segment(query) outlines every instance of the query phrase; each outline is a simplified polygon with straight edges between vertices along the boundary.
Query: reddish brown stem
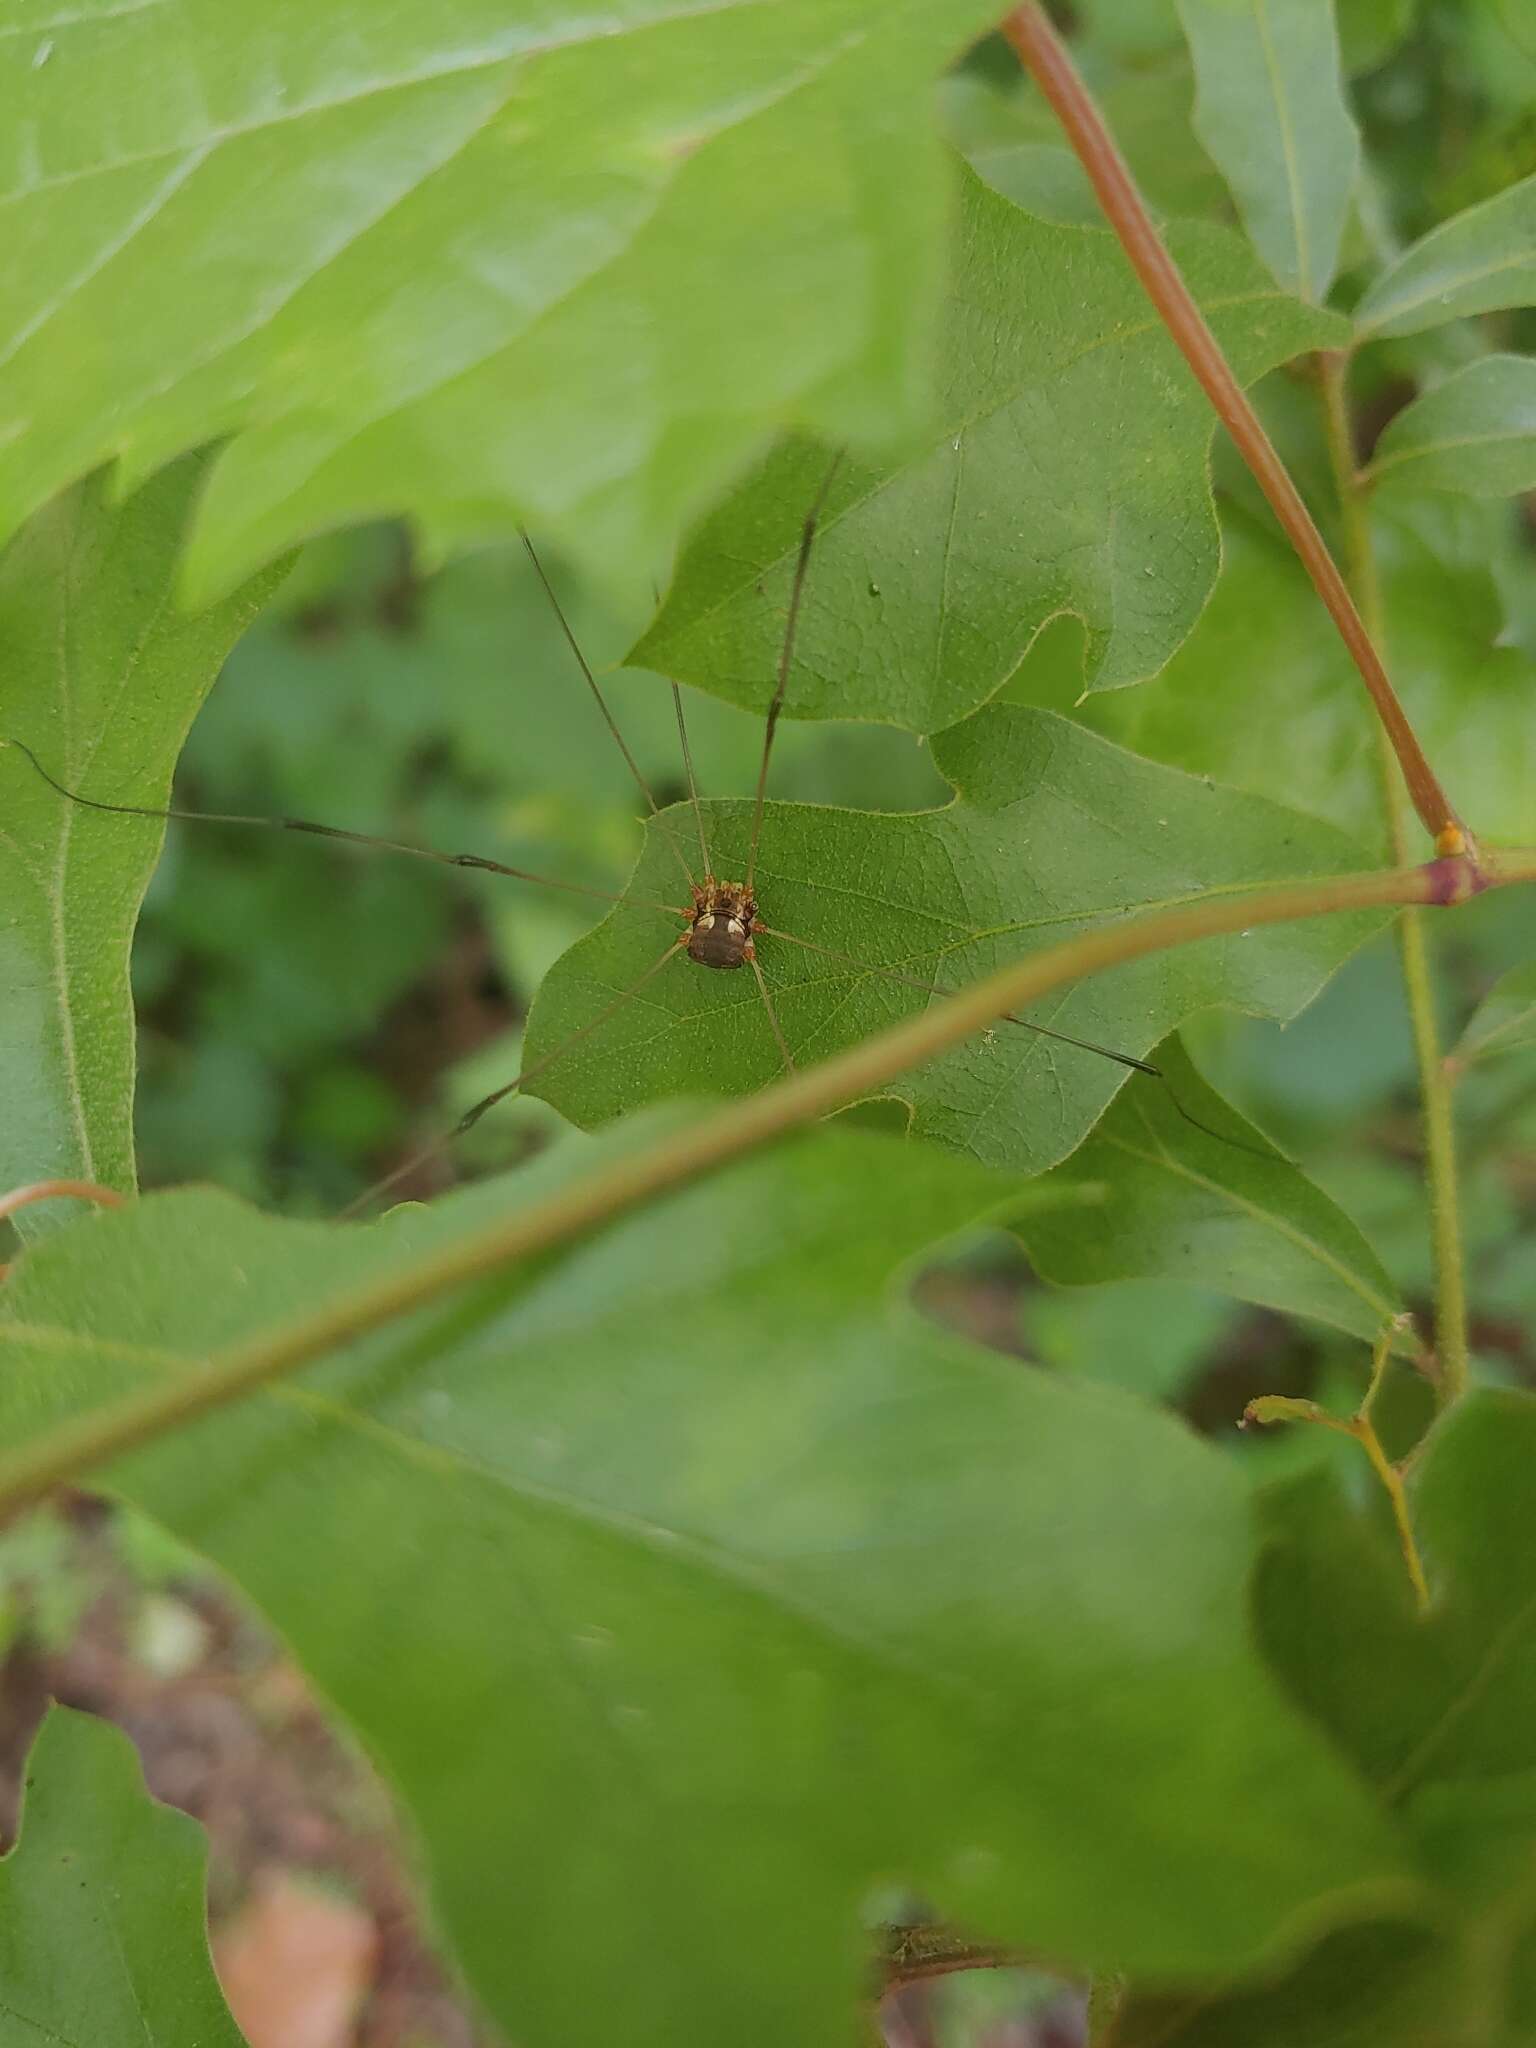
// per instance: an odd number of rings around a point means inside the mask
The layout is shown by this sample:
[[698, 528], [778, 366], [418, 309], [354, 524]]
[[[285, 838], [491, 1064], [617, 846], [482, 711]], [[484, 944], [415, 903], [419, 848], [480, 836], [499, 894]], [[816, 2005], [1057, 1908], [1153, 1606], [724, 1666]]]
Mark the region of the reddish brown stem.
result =
[[[113, 1189], [91, 1182], [69, 1179], [56, 1179], [21, 1186], [0, 1196], [0, 1221], [4, 1221], [26, 1207], [45, 1200], [64, 1198], [82, 1199], [107, 1207], [121, 1206], [125, 1197]], [[0, 1263], [0, 1284], [9, 1278], [10, 1264]]]
[[122, 1206], [124, 1198], [119, 1192], [99, 1184], [75, 1179], [54, 1179], [26, 1185], [0, 1195], [0, 1220], [5, 1220], [22, 1209], [40, 1201], [63, 1198], [81, 1199], [108, 1207]]
[[1040, 5], [1028, 4], [1016, 8], [1002, 23], [1002, 32], [1049, 102], [1093, 184], [1105, 214], [1161, 317], [1268, 499], [1334, 621], [1362, 677], [1398, 759], [1414, 806], [1442, 857], [1473, 852], [1470, 839], [1425, 756], [1331, 553], [1177, 268], [1161, 242], [1128, 167]]

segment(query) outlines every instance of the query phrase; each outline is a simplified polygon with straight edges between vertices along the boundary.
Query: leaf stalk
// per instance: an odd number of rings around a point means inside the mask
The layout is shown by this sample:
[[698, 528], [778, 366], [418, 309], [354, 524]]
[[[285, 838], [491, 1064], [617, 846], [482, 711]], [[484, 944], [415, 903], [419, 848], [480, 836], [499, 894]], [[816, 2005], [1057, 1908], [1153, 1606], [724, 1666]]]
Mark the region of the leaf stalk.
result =
[[1129, 168], [1041, 6], [1031, 1], [1006, 16], [1001, 31], [1052, 107], [1094, 187], [1106, 217], [1159, 314], [1270, 503], [1335, 624], [1361, 676], [1400, 766], [1416, 810], [1441, 856], [1476, 855], [1475, 846], [1429, 764], [1333, 556], [1178, 269], [1161, 240]]
[[1389, 1459], [1374, 1426], [1372, 1411], [1389, 1363], [1397, 1320], [1384, 1327], [1373, 1350], [1372, 1369], [1367, 1391], [1355, 1415], [1341, 1420], [1311, 1400], [1285, 1396], [1262, 1396], [1249, 1403], [1238, 1426], [1293, 1421], [1311, 1423], [1348, 1436], [1360, 1443], [1389, 1500], [1402, 1555], [1420, 1616], [1427, 1614], [1431, 1603], [1430, 1592], [1412, 1526], [1402, 1469]]
[[[1470, 1377], [1467, 1299], [1452, 1084], [1440, 1043], [1426, 933], [1421, 914], [1410, 907], [1398, 921], [1397, 942], [1414, 1046], [1422, 1109], [1436, 1301], [1435, 1339], [1440, 1365], [1436, 1394], [1444, 1406], [1465, 1393]], [[1318, 361], [1328, 450], [1343, 529], [1351, 580], [1373, 642], [1385, 645], [1385, 604], [1364, 488], [1356, 466], [1347, 392], [1348, 358], [1341, 352], [1323, 352]], [[1407, 831], [1399, 786], [1383, 745], [1380, 777], [1391, 858], [1400, 862], [1406, 857]]]

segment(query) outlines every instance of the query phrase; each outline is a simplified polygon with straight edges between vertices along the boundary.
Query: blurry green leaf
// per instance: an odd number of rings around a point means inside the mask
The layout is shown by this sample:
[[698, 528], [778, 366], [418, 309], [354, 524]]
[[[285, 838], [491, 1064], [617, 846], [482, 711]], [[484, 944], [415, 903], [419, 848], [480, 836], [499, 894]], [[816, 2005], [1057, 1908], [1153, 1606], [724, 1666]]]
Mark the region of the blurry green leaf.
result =
[[59, 1511], [45, 1507], [0, 1531], [0, 1660], [8, 1659], [14, 1645], [55, 1654], [70, 1643], [86, 1610], [100, 1588], [73, 1554], [72, 1531]]
[[1464, 1029], [1452, 1055], [1459, 1064], [1536, 1044], [1536, 963], [1514, 969], [1504, 975], [1482, 1001]]
[[1279, 282], [1305, 299], [1321, 303], [1331, 285], [1359, 164], [1359, 139], [1345, 95], [1332, 0], [1178, 0], [1196, 71], [1195, 130], [1227, 178], [1252, 241]]
[[1376, 280], [1356, 310], [1357, 333], [1363, 337], [1411, 334], [1466, 315], [1531, 304], [1536, 297], [1536, 177], [1530, 177], [1439, 226], [1411, 247]]
[[[109, 1483], [217, 1561], [269, 1615], [326, 1697], [350, 1718], [408, 1803], [428, 1853], [438, 1918], [495, 2018], [530, 2048], [595, 2038], [617, 2009], [634, 2044], [839, 2040], [865, 1994], [861, 1915], [877, 1885], [911, 1884], [948, 1916], [1081, 1964], [1107, 1960], [1174, 1975], [1234, 1968], [1379, 1899], [1402, 1869], [1388, 1835], [1346, 1771], [1275, 1699], [1249, 1646], [1247, 1489], [1228, 1461], [1144, 1404], [1032, 1373], [936, 1331], [899, 1300], [899, 1275], [921, 1249], [1006, 1207], [1014, 1182], [935, 1149], [824, 1129], [729, 1169], [524, 1267], [497, 1274], [114, 1466]], [[33, 1251], [0, 1299], [0, 1436], [17, 1446], [131, 1387], [149, 1385], [414, 1267], [469, 1230], [558, 1188], [594, 1149], [584, 1142], [518, 1176], [363, 1229], [278, 1223], [206, 1191], [158, 1198], [84, 1224]]]
[[1450, 14], [1457, 58], [1470, 74], [1476, 93], [1501, 111], [1529, 115], [1536, 98], [1536, 29], [1526, 0], [1466, 0]]
[[1111, 56], [1133, 65], [1160, 56], [1180, 39], [1174, 0], [1084, 0], [1072, 10], [1075, 19], [1080, 25], [1080, 37], [1086, 52]]
[[[1135, 1282], [1061, 1290], [1037, 1290], [1025, 1298], [1024, 1329], [1032, 1349], [1053, 1369], [1155, 1399], [1171, 1400], [1187, 1384], [1215, 1343], [1231, 1312], [1227, 1301], [1196, 1288], [1157, 1282]], [[1038, 1190], [1053, 1187], [1055, 1176], [1036, 1184]]]
[[798, 0], [702, 7], [636, 0], [602, 16], [566, 0], [278, 1], [233, 13], [223, 0], [182, 0], [17, 20], [0, 47], [0, 94], [11, 115], [0, 161], [9, 260], [0, 271], [5, 410], [0, 416], [0, 524], [13, 524], [70, 479], [119, 452], [136, 480], [188, 446], [233, 435], [212, 476], [188, 570], [205, 598], [304, 534], [369, 515], [409, 511], [439, 548], [533, 521], [615, 576], [651, 570], [657, 547], [779, 427], [794, 423], [880, 445], [919, 425], [947, 196], [930, 107], [933, 77], [989, 20], [985, 0]]
[[1342, 65], [1348, 76], [1379, 66], [1407, 36], [1413, 25], [1419, 0], [1336, 0], [1335, 7]]
[[[772, 804], [766, 811], [757, 879], [760, 961], [787, 1044], [798, 1062], [814, 1061], [928, 1004], [930, 983], [951, 988], [1108, 918], [1253, 882], [1358, 867], [1362, 856], [1343, 836], [1287, 811], [1146, 764], [1052, 715], [998, 706], [940, 736], [934, 758], [960, 794], [947, 808], [905, 817]], [[603, 1123], [643, 1103], [682, 1093], [734, 1094], [765, 1085], [782, 1061], [751, 972], [716, 973], [677, 954], [607, 1022], [593, 1023], [675, 944], [678, 924], [650, 906], [687, 896], [675, 848], [653, 828], [625, 902], [559, 961], [538, 991], [524, 1046], [528, 1062], [553, 1061], [530, 1087], [583, 1127]], [[1292, 1016], [1381, 919], [1333, 917], [1167, 952], [1055, 993], [1028, 1013], [1032, 1022], [1137, 1057], [1195, 1010], [1224, 1002], [1270, 1016]], [[1006, 1022], [881, 1091], [913, 1106], [915, 1130], [1012, 1170], [1037, 1173], [1073, 1150], [1127, 1079], [1124, 1067]], [[751, 805], [706, 805], [705, 820], [714, 870], [727, 878], [745, 874]], [[1139, 1076], [1130, 1083], [1138, 1096], [1159, 1086]]]
[[1257, 1601], [1262, 1642], [1290, 1689], [1403, 1816], [1442, 1900], [1420, 1925], [1351, 1930], [1332, 1936], [1293, 1974], [1268, 1990], [1186, 2006], [1151, 2000], [1130, 2014], [1124, 2037], [1131, 2048], [1222, 2048], [1236, 2040], [1257, 2048], [1286, 2048], [1298, 2040], [1339, 2048], [1521, 2048], [1536, 2028], [1536, 1578], [1536, 1523], [1530, 1514], [1530, 1475], [1536, 1454], [1536, 1402], [1527, 1394], [1483, 1394], [1465, 1399], [1438, 1424], [1413, 1470], [1411, 1505], [1436, 1604], [1427, 1618], [1413, 1612], [1404, 1564], [1375, 1493], [1367, 1516], [1347, 1505], [1335, 1472], [1316, 1472], [1273, 1489], [1267, 1500], [1271, 1539], [1260, 1568]]
[[[87, 481], [41, 512], [0, 558], [0, 638], [7, 666], [0, 736], [26, 743], [53, 777], [80, 793], [106, 802], [155, 806], [167, 802], [172, 766], [191, 719], [227, 650], [276, 579], [271, 572], [206, 613], [188, 617], [171, 603], [176, 557], [203, 465], [187, 460], [122, 504], [109, 503], [102, 479]], [[0, 748], [0, 990], [0, 1099], [0, 1188], [63, 1175], [132, 1188], [134, 1030], [127, 959], [134, 922], [164, 831], [156, 822], [91, 813], [54, 794], [18, 750]], [[58, 1204], [24, 1210], [17, 1223], [25, 1233], [60, 1219]]]
[[[809, 573], [787, 703], [800, 716], [866, 718], [932, 732], [971, 712], [1002, 685], [1042, 626], [1063, 610], [1084, 618], [1088, 688], [1110, 690], [1154, 675], [1189, 632], [1208, 596], [1220, 559], [1207, 478], [1211, 412], [1109, 232], [1059, 227], [1029, 218], [967, 174], [954, 279], [940, 338], [941, 389], [935, 430], [917, 456], [892, 465], [845, 453], [833, 479]], [[764, 707], [773, 688], [800, 531], [830, 467], [825, 447], [785, 441], [694, 535], [660, 616], [632, 657], [740, 703]], [[1235, 234], [1186, 224], [1170, 242], [1239, 374], [1247, 381], [1290, 356], [1338, 338], [1337, 321], [1278, 294]]]
[[[1104, 227], [1104, 216], [1085, 172], [1064, 138], [1058, 121], [1039, 94], [1028, 88], [1015, 66], [1014, 90], [1007, 94], [963, 71], [942, 82], [940, 102], [947, 134], [975, 170], [994, 189], [1037, 217], [1070, 225]], [[1168, 33], [1173, 45], [1154, 61], [1092, 78], [1097, 103], [1148, 204], [1156, 214], [1226, 220], [1230, 207], [1226, 186], [1190, 128], [1193, 73], [1168, 0]]]
[[1510, 496], [1536, 487], [1536, 359], [1509, 355], [1492, 355], [1470, 364], [1420, 396], [1392, 420], [1381, 438], [1366, 475], [1372, 481], [1459, 492], [1477, 496]]
[[1140, 1084], [1125, 1089], [1085, 1143], [1050, 1178], [1067, 1188], [1103, 1183], [1108, 1198], [1098, 1209], [1045, 1208], [1022, 1219], [1017, 1226], [1037, 1270], [1055, 1283], [1077, 1286], [1135, 1278], [1178, 1280], [1319, 1320], [1371, 1341], [1403, 1304], [1392, 1282], [1357, 1227], [1306, 1175], [1201, 1079], [1176, 1040], [1170, 1038], [1151, 1055], [1168, 1077], [1169, 1087]]
[[208, 1953], [204, 1901], [205, 1840], [197, 1823], [148, 1797], [134, 1749], [123, 1733], [96, 1718], [55, 1705], [48, 1714], [28, 1756], [20, 1841], [0, 1865], [0, 2040], [6, 2048], [119, 2048], [238, 2048], [243, 2039], [223, 2002]]
[[1504, 2004], [1509, 1988], [1503, 1969], [1478, 1968], [1478, 1959], [1423, 1925], [1383, 1923], [1333, 1934], [1278, 1984], [1206, 1998], [1167, 1996], [1133, 1997], [1116, 2026], [1115, 2048], [1285, 2048], [1386, 2048], [1522, 2048], [1531, 2036], [1523, 2029], [1506, 2033], [1489, 2027], [1481, 2002], [1490, 1996]]
[[[1225, 524], [1227, 557], [1218, 589], [1199, 626], [1152, 690], [1095, 697], [1075, 714], [1139, 752], [1300, 806], [1368, 839], [1380, 814], [1376, 735], [1357, 675], [1291, 550], [1268, 528], [1234, 514]], [[1388, 666], [1429, 755], [1461, 810], [1487, 837], [1525, 844], [1536, 836], [1536, 662], [1507, 633], [1504, 605], [1490, 569], [1504, 508], [1436, 494], [1413, 500], [1404, 495], [1375, 507], [1374, 524], [1386, 598]], [[1027, 662], [1010, 693], [1062, 704], [1061, 673], [1033, 676]]]

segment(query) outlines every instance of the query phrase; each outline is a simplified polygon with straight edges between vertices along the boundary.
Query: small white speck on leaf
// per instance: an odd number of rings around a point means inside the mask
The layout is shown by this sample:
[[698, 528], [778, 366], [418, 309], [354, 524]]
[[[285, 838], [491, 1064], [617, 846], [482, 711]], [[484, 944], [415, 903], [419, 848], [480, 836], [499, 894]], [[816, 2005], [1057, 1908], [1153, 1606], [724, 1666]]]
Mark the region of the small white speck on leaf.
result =
[[40, 70], [50, 61], [55, 49], [54, 39], [50, 37], [40, 42], [33, 54], [30, 67], [35, 70]]

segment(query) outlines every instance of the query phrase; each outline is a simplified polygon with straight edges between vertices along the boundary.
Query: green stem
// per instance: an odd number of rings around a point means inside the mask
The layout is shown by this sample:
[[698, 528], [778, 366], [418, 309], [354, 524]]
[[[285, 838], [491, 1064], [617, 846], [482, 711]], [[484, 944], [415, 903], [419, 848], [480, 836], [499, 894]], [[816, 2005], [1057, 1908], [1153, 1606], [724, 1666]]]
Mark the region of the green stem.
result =
[[[1423, 915], [1410, 907], [1398, 921], [1397, 940], [1413, 1038], [1422, 1105], [1436, 1297], [1435, 1332], [1439, 1364], [1438, 1395], [1446, 1406], [1466, 1391], [1470, 1374], [1465, 1276], [1451, 1082], [1440, 1045]], [[1346, 390], [1347, 358], [1340, 352], [1319, 357], [1327, 441], [1344, 532], [1351, 581], [1366, 626], [1376, 645], [1384, 645], [1385, 607], [1366, 499], [1356, 469]], [[1400, 786], [1384, 740], [1377, 756], [1392, 859], [1402, 862], [1408, 837]]]
[[582, 1236], [634, 1206], [689, 1181], [788, 1131], [874, 1092], [898, 1075], [1060, 987], [1129, 961], [1217, 936], [1334, 913], [1404, 904], [1451, 904], [1486, 886], [1536, 880], [1536, 848], [1496, 852], [1475, 869], [1469, 861], [1442, 859], [1418, 866], [1227, 891], [1101, 925], [1011, 964], [913, 1017], [581, 1179], [535, 1209], [496, 1219], [407, 1268], [367, 1283], [285, 1327], [217, 1354], [196, 1371], [144, 1387], [63, 1426], [0, 1463], [0, 1515], [33, 1503], [54, 1486], [296, 1371], [299, 1367], [449, 1292], [518, 1260]]

